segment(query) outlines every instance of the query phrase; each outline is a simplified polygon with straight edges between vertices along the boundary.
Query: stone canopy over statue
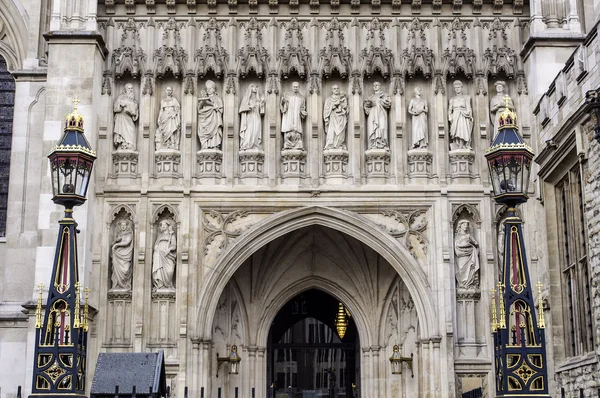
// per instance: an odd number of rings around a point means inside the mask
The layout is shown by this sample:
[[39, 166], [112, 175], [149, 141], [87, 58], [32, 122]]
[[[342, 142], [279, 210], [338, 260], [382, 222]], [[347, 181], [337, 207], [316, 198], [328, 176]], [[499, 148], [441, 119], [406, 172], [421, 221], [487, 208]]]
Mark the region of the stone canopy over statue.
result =
[[295, 81], [292, 85], [292, 91], [284, 94], [282, 99], [281, 99], [280, 110], [282, 114], [281, 131], [284, 136], [284, 150], [291, 149], [304, 149], [303, 142], [303, 130], [302, 126], [303, 120], [307, 115], [305, 98], [299, 92], [299, 83]]
[[369, 98], [365, 100], [363, 105], [365, 113], [367, 116], [367, 125], [368, 149], [389, 149], [388, 138], [388, 110], [391, 106], [391, 100], [390, 96], [382, 91], [380, 82], [374, 82], [373, 87], [374, 92]]
[[138, 103], [135, 99], [132, 83], [127, 83], [122, 92], [116, 99], [113, 104], [114, 120], [114, 132], [113, 141], [117, 150], [136, 150], [136, 130], [135, 123], [138, 118]]

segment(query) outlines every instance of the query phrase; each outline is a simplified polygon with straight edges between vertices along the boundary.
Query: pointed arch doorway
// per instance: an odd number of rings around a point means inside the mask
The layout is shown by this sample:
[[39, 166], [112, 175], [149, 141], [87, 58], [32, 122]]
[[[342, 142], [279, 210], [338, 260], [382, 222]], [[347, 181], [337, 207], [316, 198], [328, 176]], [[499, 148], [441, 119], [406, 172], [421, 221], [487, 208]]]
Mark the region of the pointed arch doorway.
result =
[[310, 289], [299, 294], [287, 302], [278, 313], [269, 331], [267, 368], [269, 396], [276, 398], [346, 398], [355, 397], [360, 379], [359, 358], [359, 340], [357, 328], [350, 313], [346, 311], [347, 327], [344, 334], [337, 331], [335, 320], [341, 303], [334, 297], [320, 290]]

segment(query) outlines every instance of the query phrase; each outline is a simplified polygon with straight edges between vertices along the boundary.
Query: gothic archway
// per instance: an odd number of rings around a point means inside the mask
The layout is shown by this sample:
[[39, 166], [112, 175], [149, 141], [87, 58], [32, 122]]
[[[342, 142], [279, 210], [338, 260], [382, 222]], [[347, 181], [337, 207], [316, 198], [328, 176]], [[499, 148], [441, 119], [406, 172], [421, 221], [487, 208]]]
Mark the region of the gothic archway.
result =
[[[275, 239], [291, 232], [310, 225], [321, 225], [351, 236], [371, 248], [385, 259], [399, 275], [413, 298], [420, 325], [419, 336], [423, 339], [439, 336], [432, 290], [422, 269], [404, 246], [374, 223], [356, 213], [328, 207], [315, 206], [295, 209], [275, 214], [260, 222], [230, 245], [227, 251], [221, 254], [212, 271], [206, 278], [200, 294], [196, 325], [200, 329], [196, 331], [197, 338], [211, 339], [212, 327], [215, 310], [222, 292], [233, 275], [252, 254]], [[376, 337], [369, 336], [370, 343], [377, 344]]]

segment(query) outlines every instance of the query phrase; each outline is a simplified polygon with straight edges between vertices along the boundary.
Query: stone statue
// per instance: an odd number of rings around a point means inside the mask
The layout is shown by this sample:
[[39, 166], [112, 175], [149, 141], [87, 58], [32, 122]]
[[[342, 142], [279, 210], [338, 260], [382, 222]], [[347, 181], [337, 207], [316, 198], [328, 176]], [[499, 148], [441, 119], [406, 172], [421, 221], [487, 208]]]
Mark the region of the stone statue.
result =
[[471, 149], [471, 138], [473, 127], [473, 116], [470, 97], [467, 95], [462, 94], [463, 86], [462, 82], [458, 80], [453, 83], [456, 95], [450, 99], [449, 104], [448, 112], [450, 124], [450, 131], [451, 149]]
[[201, 90], [198, 100], [198, 126], [197, 130], [201, 149], [220, 149], [222, 141], [223, 129], [223, 101], [216, 92], [216, 86], [213, 81], [207, 80], [205, 84], [206, 90]]
[[408, 107], [408, 111], [412, 116], [412, 148], [427, 148], [428, 142], [428, 131], [427, 118], [428, 108], [427, 101], [421, 98], [422, 90], [419, 86], [414, 89], [415, 97], [411, 99]]
[[132, 284], [132, 275], [133, 243], [133, 231], [130, 221], [122, 220], [117, 223], [116, 236], [111, 247], [112, 269], [112, 277], [111, 275], [112, 286], [111, 290], [131, 290]]
[[454, 246], [455, 258], [455, 268], [457, 284], [457, 288], [467, 289], [479, 287], [479, 271], [480, 267], [478, 242], [473, 237], [470, 233], [470, 222], [467, 220], [460, 220], [457, 225], [455, 232]]
[[135, 122], [138, 118], [138, 103], [135, 99], [132, 83], [127, 83], [122, 92], [116, 99], [113, 106], [114, 118], [114, 144], [117, 150], [136, 150], [136, 133]]
[[154, 248], [152, 270], [152, 281], [154, 289], [173, 289], [173, 279], [176, 263], [177, 243], [172, 220], [168, 220], [164, 219], [159, 223], [160, 233], [155, 242]]
[[[501, 112], [505, 109], [507, 104], [509, 109], [513, 111], [515, 110], [514, 104], [512, 100], [508, 94], [504, 93], [507, 84], [503, 81], [497, 81], [495, 84], [497, 94], [491, 98], [490, 103], [490, 120], [493, 128], [493, 132], [494, 138], [498, 131], [498, 117]], [[508, 96], [508, 102], [505, 100]]]
[[367, 116], [368, 149], [388, 149], [388, 118], [387, 111], [391, 106], [391, 99], [389, 95], [384, 93], [381, 89], [381, 84], [378, 82], [374, 82], [373, 87], [374, 93], [366, 100], [364, 100], [364, 110]]
[[179, 146], [181, 122], [180, 117], [180, 104], [173, 96], [173, 88], [168, 86], [166, 89], [166, 97], [161, 100], [159, 116], [158, 117], [158, 125], [155, 136], [156, 150], [159, 150], [163, 148], [179, 150]]
[[282, 115], [281, 131], [284, 135], [284, 145], [283, 149], [303, 149], [303, 141], [302, 137], [303, 133], [302, 128], [302, 121], [307, 115], [305, 98], [299, 92], [299, 82], [292, 82], [292, 92], [285, 93], [281, 101], [280, 108]]
[[251, 84], [246, 91], [240, 105], [239, 112], [241, 116], [240, 125], [240, 151], [255, 149], [262, 150], [262, 122], [261, 117], [265, 112], [265, 99], [259, 95], [257, 84]]
[[348, 119], [348, 115], [349, 111], [347, 97], [341, 93], [338, 84], [332, 86], [332, 95], [325, 100], [323, 115], [325, 125], [326, 137], [326, 141], [324, 149], [346, 149], [346, 130]]

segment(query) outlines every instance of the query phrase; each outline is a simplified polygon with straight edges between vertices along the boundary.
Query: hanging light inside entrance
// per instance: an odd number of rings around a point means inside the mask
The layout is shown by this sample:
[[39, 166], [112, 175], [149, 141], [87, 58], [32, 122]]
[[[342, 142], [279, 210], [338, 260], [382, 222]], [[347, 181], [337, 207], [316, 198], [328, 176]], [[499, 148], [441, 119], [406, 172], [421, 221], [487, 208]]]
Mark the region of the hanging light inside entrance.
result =
[[344, 339], [343, 338], [347, 330], [348, 324], [347, 316], [349, 316], [349, 311], [345, 309], [344, 305], [340, 301], [338, 309], [335, 320], [335, 325], [340, 339]]

